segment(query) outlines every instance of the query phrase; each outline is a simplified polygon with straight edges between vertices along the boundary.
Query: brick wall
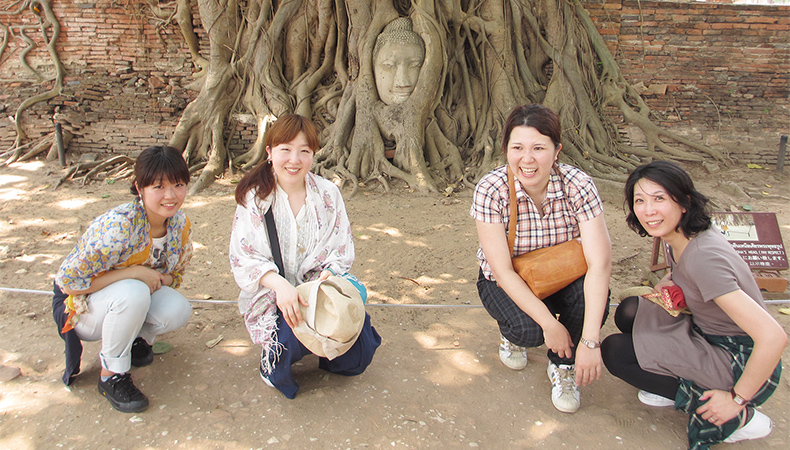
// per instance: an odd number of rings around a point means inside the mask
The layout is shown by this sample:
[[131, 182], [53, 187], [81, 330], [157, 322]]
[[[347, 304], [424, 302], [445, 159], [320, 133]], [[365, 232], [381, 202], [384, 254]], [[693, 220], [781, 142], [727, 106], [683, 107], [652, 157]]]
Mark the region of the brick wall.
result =
[[712, 2], [678, 1], [588, 0], [584, 2], [629, 83], [644, 87], [644, 98], [655, 113], [654, 121], [675, 131], [679, 131], [744, 161], [768, 164], [776, 164], [780, 134], [790, 134], [790, 5], [778, 6], [733, 5], [727, 0]]
[[[729, 0], [702, 3], [686, 1], [582, 0], [629, 82], [644, 88], [644, 96], [658, 123], [747, 162], [775, 163], [780, 135], [790, 132], [790, 6], [729, 5]], [[184, 87], [190, 82], [193, 69], [189, 53], [176, 27], [161, 24], [139, 0], [53, 1], [54, 10], [63, 30], [56, 44], [67, 73], [63, 94], [45, 103], [36, 105], [22, 118], [28, 132], [42, 135], [52, 130], [53, 117], [79, 132], [69, 147], [70, 152], [134, 152], [154, 143], [165, 143], [169, 139], [184, 107], [197, 93]], [[23, 99], [52, 87], [51, 81], [41, 87], [17, 60], [24, 43], [11, 39], [0, 63], [0, 149], [8, 148], [13, 141], [13, 125], [10, 118]], [[51, 78], [54, 66], [41, 45], [27, 57], [33, 67]], [[239, 124], [231, 148], [244, 148], [256, 138], [250, 126]], [[643, 145], [639, 131], [624, 125], [629, 140], [636, 145]], [[33, 23], [33, 14], [20, 15], [20, 22]], [[200, 37], [204, 36], [195, 10], [195, 26]], [[206, 39], [200, 39], [204, 55], [208, 55]], [[33, 40], [42, 41], [37, 32], [27, 33]]]
[[[149, 145], [167, 143], [184, 107], [197, 93], [182, 87], [189, 83], [193, 70], [189, 53], [176, 26], [156, 27], [161, 23], [142, 2], [134, 0], [71, 1], [53, 0], [53, 10], [61, 25], [61, 30], [56, 47], [66, 72], [62, 94], [47, 102], [35, 105], [21, 120], [31, 138], [54, 131], [53, 118], [57, 117], [64, 127], [79, 132], [69, 146], [69, 152], [91, 152], [134, 153]], [[14, 126], [11, 118], [22, 100], [52, 88], [55, 82], [49, 81], [40, 87], [31, 73], [23, 68], [17, 59], [25, 46], [21, 39], [11, 39], [0, 63], [0, 149], [9, 148], [13, 142]], [[28, 54], [28, 63], [46, 78], [54, 78], [54, 65], [43, 44], [39, 31], [28, 31], [29, 35], [39, 46]], [[20, 23], [32, 24], [35, 17], [29, 13], [11, 19], [0, 16], [2, 23], [18, 27]]]

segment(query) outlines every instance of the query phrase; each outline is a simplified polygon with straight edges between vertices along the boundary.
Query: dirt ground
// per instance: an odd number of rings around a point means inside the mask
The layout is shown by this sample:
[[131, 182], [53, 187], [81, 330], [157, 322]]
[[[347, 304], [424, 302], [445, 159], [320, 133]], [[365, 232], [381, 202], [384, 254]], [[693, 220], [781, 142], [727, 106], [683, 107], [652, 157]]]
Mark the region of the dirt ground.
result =
[[[257, 448], [476, 448], [685, 449], [685, 415], [671, 409], [647, 408], [636, 399], [636, 390], [605, 372], [601, 380], [582, 390], [582, 409], [572, 416], [556, 411], [551, 404], [545, 347], [529, 349], [529, 367], [519, 372], [508, 369], [497, 360], [498, 331], [495, 323], [480, 306], [475, 286], [477, 238], [470, 214], [471, 190], [465, 189], [449, 196], [415, 194], [397, 186], [387, 195], [376, 186], [346, 201], [358, 252], [353, 272], [368, 286], [368, 311], [384, 341], [366, 373], [351, 379], [321, 372], [314, 357], [303, 360], [296, 370], [301, 389], [294, 401], [263, 385], [257, 373], [259, 349], [252, 346], [235, 304], [197, 303], [188, 326], [162, 337], [174, 350], [156, 357], [151, 366], [132, 370], [134, 381], [151, 400], [151, 408], [140, 414], [119, 414], [97, 393], [98, 343], [86, 344], [81, 374], [70, 390], [59, 381], [64, 367], [63, 346], [51, 316], [50, 296], [0, 291], [0, 362], [7, 370], [20, 369], [21, 376], [0, 383], [0, 448], [238, 449]], [[86, 185], [73, 182], [52, 190], [62, 172], [55, 163], [30, 162], [0, 168], [0, 287], [49, 291], [58, 266], [93, 217], [130, 198], [127, 181]], [[232, 181], [223, 178], [200, 195], [188, 197], [184, 207], [194, 226], [195, 255], [184, 281], [183, 292], [190, 299], [235, 300], [238, 291], [228, 267], [227, 244], [234, 206]], [[689, 166], [701, 191], [713, 197], [717, 209], [737, 208], [748, 203], [756, 211], [776, 211], [786, 246], [790, 250], [790, 202], [787, 178], [766, 169], [748, 169], [741, 163], [710, 174], [699, 166]], [[613, 246], [613, 302], [622, 289], [640, 284], [646, 278], [651, 243], [625, 227], [620, 189], [600, 182]], [[765, 440], [731, 446], [744, 449], [785, 448], [790, 432], [790, 377], [785, 375], [776, 394], [761, 409], [774, 420], [774, 433]], [[790, 318], [771, 305], [770, 312], [790, 332]], [[615, 331], [611, 318], [604, 327], [603, 336]], [[787, 291], [766, 298], [788, 299]], [[213, 348], [206, 344], [221, 338]]]

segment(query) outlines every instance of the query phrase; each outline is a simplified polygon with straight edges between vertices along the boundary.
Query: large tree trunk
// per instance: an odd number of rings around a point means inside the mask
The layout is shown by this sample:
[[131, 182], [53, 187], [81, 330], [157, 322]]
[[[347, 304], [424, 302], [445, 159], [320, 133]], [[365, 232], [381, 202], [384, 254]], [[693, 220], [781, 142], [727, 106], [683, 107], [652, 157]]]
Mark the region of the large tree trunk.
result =
[[[671, 134], [651, 122], [649, 108], [623, 77], [579, 0], [178, 0], [164, 3], [146, 0], [153, 14], [180, 28], [192, 56], [201, 92], [185, 109], [170, 144], [182, 150], [190, 165], [203, 171], [191, 191], [203, 189], [228, 167], [248, 169], [265, 158], [262, 136], [270, 123], [283, 113], [294, 112], [310, 117], [321, 129], [321, 146], [313, 170], [351, 182], [354, 190], [366, 183], [379, 183], [387, 189], [392, 178], [402, 179], [413, 189], [437, 192], [473, 182], [501, 162], [500, 145], [502, 125], [513, 106], [528, 103], [543, 103], [559, 112], [563, 126], [563, 159], [598, 177], [620, 181], [640, 157], [700, 160], [703, 154], [721, 159], [716, 151]], [[396, 80], [409, 80], [407, 96], [389, 98], [382, 92], [389, 54], [406, 52], [408, 46], [421, 57], [414, 81], [394, 70]], [[240, 116], [254, 117], [258, 127], [258, 140], [241, 154], [231, 154], [228, 142]], [[648, 149], [626, 148], [607, 110], [621, 112], [623, 120], [641, 128], [647, 137]], [[191, 9], [196, 1], [211, 50], [207, 58], [200, 55]], [[383, 39], [406, 22], [412, 29], [402, 41]], [[386, 42], [396, 42], [377, 63], [374, 58]], [[57, 22], [47, 14], [45, 25], [56, 32]], [[12, 159], [21, 157], [19, 141]], [[690, 148], [682, 150], [671, 145], [673, 141]]]

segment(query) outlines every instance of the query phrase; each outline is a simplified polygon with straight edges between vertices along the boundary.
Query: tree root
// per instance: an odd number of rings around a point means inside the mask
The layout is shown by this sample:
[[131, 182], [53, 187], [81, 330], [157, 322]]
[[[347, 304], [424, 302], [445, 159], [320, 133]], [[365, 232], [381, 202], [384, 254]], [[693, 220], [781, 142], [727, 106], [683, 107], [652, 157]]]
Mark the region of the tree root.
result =
[[121, 169], [134, 165], [135, 160], [123, 155], [113, 157], [101, 162], [83, 176], [82, 183], [83, 186], [91, 180], [95, 178], [97, 174], [109, 167], [113, 166], [117, 164], [122, 163]]
[[[21, 162], [29, 160], [47, 150], [47, 159], [54, 159], [58, 154], [56, 134], [57, 133], [53, 132], [41, 138], [41, 139], [34, 144], [32, 148], [17, 159], [17, 162]], [[67, 148], [74, 135], [69, 130], [63, 130], [62, 134], [64, 150]]]
[[[321, 150], [316, 154], [314, 170], [352, 184], [352, 197], [363, 183], [378, 182], [388, 193], [393, 177], [405, 181], [411, 189], [429, 192], [445, 192], [461, 183], [469, 187], [503, 161], [499, 149], [505, 119], [514, 106], [539, 101], [559, 112], [563, 126], [563, 161], [573, 163], [597, 178], [622, 181], [642, 158], [667, 158], [690, 161], [725, 158], [720, 152], [665, 130], [651, 120], [650, 110], [636, 90], [626, 82], [594, 24], [578, 0], [470, 0], [464, 3], [429, 0], [320, 0], [285, 2], [265, 0], [197, 0], [202, 26], [209, 38], [209, 55], [202, 55], [192, 19], [190, 0], [146, 1], [157, 21], [157, 32], [167, 26], [179, 27], [201, 82], [200, 93], [185, 109], [169, 144], [181, 150], [192, 172], [200, 175], [189, 191], [195, 193], [211, 184], [226, 168], [248, 170], [265, 160], [263, 138], [270, 123], [283, 113], [294, 112], [310, 117], [320, 128]], [[380, 101], [372, 57], [377, 38], [388, 22], [407, 15], [424, 44], [424, 59], [410, 95], [401, 103], [390, 105]], [[58, 96], [64, 75], [54, 45], [60, 29], [50, 7], [51, 0], [20, 0], [15, 6], [41, 5], [36, 20], [24, 24], [42, 30], [56, 70], [53, 89], [24, 101], [15, 114], [17, 137], [8, 161], [28, 159], [52, 148], [52, 134], [33, 144], [25, 143], [20, 115], [33, 104]], [[641, 129], [647, 138], [647, 149], [627, 147], [620, 135], [608, 108], [614, 106], [625, 122]], [[238, 117], [252, 117], [258, 133], [255, 143], [241, 152], [230, 154]], [[117, 177], [130, 169], [114, 163], [99, 168], [82, 163], [66, 179], [76, 176], [88, 183], [108, 169]], [[12, 32], [1, 23], [0, 58]], [[21, 28], [17, 38], [30, 41]], [[384, 154], [394, 149], [394, 158]]]
[[[119, 155], [99, 161], [80, 162], [67, 168], [64, 174], [58, 181], [52, 189], [56, 189], [67, 180], [81, 178], [81, 185], [84, 186], [92, 181], [102, 179], [108, 182], [126, 178], [132, 174], [132, 169], [135, 160], [124, 155]], [[102, 172], [106, 172], [103, 177], [100, 176]]]
[[[60, 25], [52, 10], [51, 0], [27, 0], [19, 2], [20, 7], [15, 13], [19, 13], [27, 7], [35, 17], [37, 25], [23, 26], [20, 32], [24, 40], [29, 44], [26, 50], [20, 54], [23, 66], [27, 67], [37, 78], [41, 83], [43, 78], [27, 64], [25, 55], [35, 47], [35, 43], [26, 35], [22, 29], [36, 28], [40, 31], [54, 67], [55, 74], [53, 87], [45, 92], [26, 99], [19, 105], [13, 118], [15, 126], [16, 136], [12, 149], [12, 154], [5, 164], [13, 163], [22, 157], [22, 142], [26, 137], [22, 124], [22, 114], [33, 105], [56, 97], [62, 92], [65, 70], [60, 60], [56, 47], [56, 42], [60, 32]], [[0, 59], [5, 49], [6, 36], [3, 45], [0, 49]]]

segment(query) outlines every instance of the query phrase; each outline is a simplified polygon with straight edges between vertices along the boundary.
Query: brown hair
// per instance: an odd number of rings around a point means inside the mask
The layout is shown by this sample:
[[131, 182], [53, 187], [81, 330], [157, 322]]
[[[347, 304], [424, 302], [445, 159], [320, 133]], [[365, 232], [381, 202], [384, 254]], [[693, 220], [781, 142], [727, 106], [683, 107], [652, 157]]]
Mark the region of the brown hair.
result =
[[560, 145], [561, 135], [561, 131], [560, 120], [557, 114], [549, 108], [539, 104], [530, 104], [516, 107], [510, 114], [505, 124], [501, 148], [504, 156], [507, 157], [507, 148], [511, 133], [516, 126], [523, 126], [535, 128], [539, 133], [550, 138], [554, 144], [555, 148]]
[[139, 195], [137, 185], [142, 189], [157, 183], [162, 179], [168, 179], [171, 183], [182, 182], [187, 185], [190, 180], [190, 175], [188, 167], [180, 152], [173, 147], [165, 146], [152, 146], [144, 150], [138, 157], [135, 163], [133, 176], [130, 190], [133, 195]]
[[[286, 114], [277, 119], [268, 130], [264, 137], [264, 146], [269, 149], [281, 144], [292, 141], [300, 133], [304, 133], [308, 146], [314, 153], [318, 150], [319, 141], [317, 128], [310, 120], [303, 116], [295, 114]], [[241, 179], [235, 190], [235, 201], [242, 206], [246, 206], [245, 197], [250, 190], [257, 189], [256, 198], [263, 200], [270, 195], [275, 186], [276, 181], [270, 161], [266, 159]]]

